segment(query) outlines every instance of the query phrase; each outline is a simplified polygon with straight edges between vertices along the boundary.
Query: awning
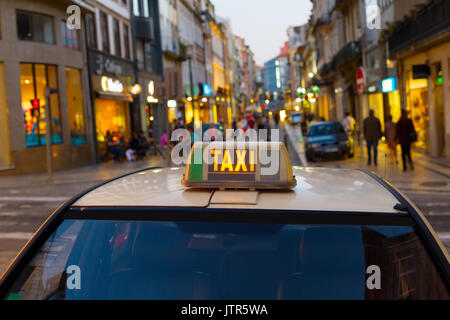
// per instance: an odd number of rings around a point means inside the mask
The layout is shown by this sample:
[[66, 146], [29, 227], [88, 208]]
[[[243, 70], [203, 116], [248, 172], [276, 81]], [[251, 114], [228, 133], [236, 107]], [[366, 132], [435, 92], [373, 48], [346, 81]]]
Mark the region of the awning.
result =
[[133, 102], [133, 99], [131, 95], [127, 93], [116, 93], [100, 91], [96, 91], [96, 97], [100, 99], [108, 100], [125, 101], [129, 102]]

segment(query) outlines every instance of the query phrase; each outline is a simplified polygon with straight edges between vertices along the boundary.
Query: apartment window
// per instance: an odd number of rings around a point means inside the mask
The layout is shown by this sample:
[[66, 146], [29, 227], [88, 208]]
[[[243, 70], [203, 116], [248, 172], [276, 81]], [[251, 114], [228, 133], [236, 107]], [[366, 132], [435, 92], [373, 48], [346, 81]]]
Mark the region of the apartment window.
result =
[[89, 13], [85, 15], [85, 23], [87, 38], [87, 42], [88, 46], [92, 48], [96, 48], [97, 46], [96, 29], [95, 18], [93, 14]]
[[125, 23], [123, 26], [124, 48], [125, 50], [125, 57], [126, 59], [130, 59], [130, 49], [129, 32], [129, 28]]
[[141, 39], [136, 39], [136, 52], [138, 68], [140, 70], [144, 70], [145, 63], [144, 60], [144, 41]]
[[152, 72], [152, 47], [150, 42], [145, 42], [144, 48], [145, 58], [145, 67], [146, 71]]
[[121, 50], [121, 44], [120, 29], [120, 25], [118, 20], [114, 18], [113, 21], [113, 31], [114, 39], [115, 55], [120, 56], [122, 55]]
[[133, 14], [136, 16], [140, 16], [140, 0], [133, 0]]
[[20, 68], [21, 100], [21, 104], [23, 111], [26, 136], [26, 147], [32, 147], [46, 145], [46, 135], [47, 127], [46, 122], [47, 116], [50, 116], [51, 129], [50, 134], [52, 144], [59, 144], [63, 143], [61, 121], [61, 114], [59, 102], [59, 96], [57, 93], [51, 94], [49, 101], [49, 107], [46, 106], [44, 91], [47, 86], [53, 88], [58, 88], [57, 73], [57, 66], [41, 64], [21, 63]]
[[147, 18], [150, 16], [150, 11], [149, 0], [133, 0], [133, 12], [135, 16], [139, 16]]
[[104, 12], [100, 12], [100, 28], [102, 40], [102, 50], [108, 52], [110, 52], [108, 25], [108, 17]]
[[74, 29], [72, 30], [68, 28], [66, 21], [61, 21], [62, 42], [65, 47], [70, 49], [79, 50], [80, 48], [79, 30]]
[[22, 11], [16, 11], [16, 17], [18, 36], [19, 40], [24, 40], [40, 42], [53, 44], [54, 42], [53, 17], [41, 14]]

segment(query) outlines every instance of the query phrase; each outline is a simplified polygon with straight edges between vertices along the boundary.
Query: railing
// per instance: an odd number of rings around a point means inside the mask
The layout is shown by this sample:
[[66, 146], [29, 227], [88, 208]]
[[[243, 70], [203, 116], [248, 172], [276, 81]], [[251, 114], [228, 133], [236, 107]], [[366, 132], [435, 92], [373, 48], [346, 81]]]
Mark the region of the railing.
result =
[[428, 4], [418, 11], [413, 17], [409, 17], [398, 24], [389, 38], [389, 42], [390, 54], [393, 55], [398, 52], [407, 48], [413, 44], [418, 42], [434, 34], [436, 34], [443, 30], [450, 28], [450, 1], [446, 0], [437, 0]]
[[334, 58], [335, 59], [336, 67], [342, 66], [343, 65], [355, 59], [361, 59], [362, 57], [362, 53], [361, 42], [359, 41], [352, 41], [354, 42], [350, 42], [339, 51]]

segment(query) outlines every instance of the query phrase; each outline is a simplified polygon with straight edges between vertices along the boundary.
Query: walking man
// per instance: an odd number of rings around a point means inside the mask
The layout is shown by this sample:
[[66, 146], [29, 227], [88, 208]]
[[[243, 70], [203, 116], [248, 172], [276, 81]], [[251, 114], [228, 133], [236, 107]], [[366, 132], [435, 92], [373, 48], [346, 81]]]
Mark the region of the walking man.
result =
[[403, 171], [407, 171], [407, 161], [409, 162], [411, 170], [414, 170], [414, 167], [411, 156], [411, 151], [410, 153], [412, 143], [417, 141], [417, 135], [412, 120], [408, 118], [406, 110], [402, 109], [400, 119], [396, 125], [396, 138], [401, 146], [402, 151]]
[[377, 150], [378, 146], [378, 142], [382, 136], [381, 123], [379, 119], [374, 116], [374, 110], [371, 109], [369, 112], [369, 117], [366, 118], [363, 123], [363, 131], [367, 146], [368, 158], [368, 165], [370, 166], [372, 162], [372, 149], [373, 151], [373, 161], [375, 166], [377, 166], [377, 157], [378, 153]]

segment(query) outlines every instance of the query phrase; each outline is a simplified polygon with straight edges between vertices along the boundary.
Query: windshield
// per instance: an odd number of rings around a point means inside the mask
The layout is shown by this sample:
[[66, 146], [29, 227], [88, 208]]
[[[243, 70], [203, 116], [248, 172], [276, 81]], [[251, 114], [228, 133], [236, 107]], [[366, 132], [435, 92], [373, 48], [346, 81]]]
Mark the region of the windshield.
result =
[[311, 126], [310, 133], [309, 135], [312, 136], [321, 136], [332, 135], [336, 133], [334, 124], [330, 123], [326, 124], [323, 124]]
[[250, 223], [104, 221], [66, 220], [55, 231], [21, 273], [4, 299], [12, 299], [202, 299], [449, 299], [449, 293], [413, 228], [408, 226], [374, 226], [306, 225]]

